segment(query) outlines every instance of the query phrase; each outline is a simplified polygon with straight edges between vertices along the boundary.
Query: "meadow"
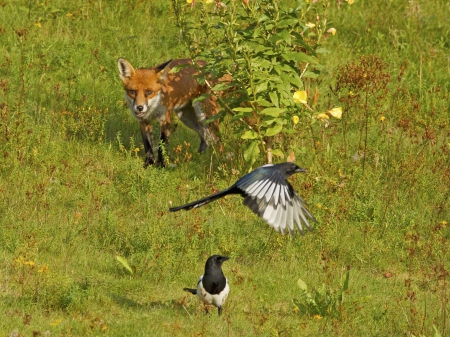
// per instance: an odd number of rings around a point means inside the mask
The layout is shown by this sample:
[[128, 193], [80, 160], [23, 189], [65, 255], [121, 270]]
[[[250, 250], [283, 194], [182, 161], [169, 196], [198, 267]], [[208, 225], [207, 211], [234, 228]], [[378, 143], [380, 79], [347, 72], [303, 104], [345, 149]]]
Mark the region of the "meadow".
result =
[[[227, 119], [221, 125], [223, 151], [214, 145], [201, 155], [196, 152], [198, 137], [179, 122], [173, 130], [167, 150], [171, 166], [143, 168], [143, 148], [138, 126], [126, 107], [116, 61], [122, 56], [139, 68], [187, 56], [167, 0], [126, 0], [116, 1], [4, 0], [0, 2], [0, 252], [0, 336], [440, 336], [450, 336], [450, 258], [450, 20], [450, 5], [447, 0], [357, 0], [352, 4], [331, 2], [328, 16], [337, 32], [323, 43], [329, 52], [319, 56], [325, 70], [308, 86], [319, 89], [322, 107], [343, 106], [343, 116], [326, 127], [321, 122], [298, 130], [289, 142], [295, 149], [296, 162], [309, 173], [295, 175], [289, 180], [318, 220], [314, 231], [292, 238], [276, 232], [244, 206], [240, 197], [234, 195], [190, 212], [169, 213], [167, 208], [200, 198], [231, 185], [249, 169], [242, 155], [242, 141], [233, 137]], [[219, 253], [231, 257], [222, 266], [232, 288], [220, 318], [214, 308], [208, 316], [197, 298], [183, 291], [183, 287], [194, 287], [208, 256]], [[368, 58], [390, 78], [385, 90], [358, 101], [351, 99], [350, 89]], [[126, 259], [130, 271], [116, 257]], [[265, 162], [262, 155], [254, 166]]]

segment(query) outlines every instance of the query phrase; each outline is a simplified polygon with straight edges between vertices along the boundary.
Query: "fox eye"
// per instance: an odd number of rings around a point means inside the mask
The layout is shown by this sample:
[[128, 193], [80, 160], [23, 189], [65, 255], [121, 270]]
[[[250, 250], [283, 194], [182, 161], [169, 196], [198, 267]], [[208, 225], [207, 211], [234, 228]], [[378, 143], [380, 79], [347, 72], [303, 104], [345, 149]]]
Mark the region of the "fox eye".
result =
[[136, 90], [129, 90], [129, 94], [134, 96], [135, 94], [136, 96]]
[[151, 90], [146, 90], [145, 95], [148, 96], [152, 94], [154, 92]]

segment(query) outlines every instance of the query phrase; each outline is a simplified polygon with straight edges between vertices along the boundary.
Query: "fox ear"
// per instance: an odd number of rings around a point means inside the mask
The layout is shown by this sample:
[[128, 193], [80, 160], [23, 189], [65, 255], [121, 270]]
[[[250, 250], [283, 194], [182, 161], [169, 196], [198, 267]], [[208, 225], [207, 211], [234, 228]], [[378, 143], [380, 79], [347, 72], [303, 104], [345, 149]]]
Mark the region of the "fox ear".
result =
[[154, 69], [158, 72], [165, 69], [168, 65], [168, 64], [172, 62], [172, 59], [170, 59], [170, 60], [159, 65], [154, 67]]
[[126, 60], [122, 58], [119, 58], [118, 61], [118, 65], [120, 76], [123, 81], [127, 78], [129, 78], [133, 76], [135, 72], [135, 71], [131, 64]]
[[169, 71], [169, 67], [167, 66], [172, 62], [172, 58], [171, 60], [154, 67], [154, 69], [159, 75], [158, 81], [162, 83], [167, 77]]

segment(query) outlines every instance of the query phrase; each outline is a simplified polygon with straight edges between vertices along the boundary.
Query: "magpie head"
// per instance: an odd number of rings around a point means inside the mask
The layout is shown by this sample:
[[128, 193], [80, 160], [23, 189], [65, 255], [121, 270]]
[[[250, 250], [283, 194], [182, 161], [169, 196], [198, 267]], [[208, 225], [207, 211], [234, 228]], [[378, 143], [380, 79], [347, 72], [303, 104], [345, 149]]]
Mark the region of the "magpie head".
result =
[[223, 262], [229, 259], [230, 258], [225, 256], [219, 255], [212, 255], [214, 256], [210, 256], [207, 261], [205, 267], [206, 270], [209, 269], [221, 268]]
[[294, 163], [290, 162], [286, 162], [285, 165], [286, 175], [289, 176], [290, 176], [296, 173], [303, 172], [307, 172], [306, 170], [300, 167]]

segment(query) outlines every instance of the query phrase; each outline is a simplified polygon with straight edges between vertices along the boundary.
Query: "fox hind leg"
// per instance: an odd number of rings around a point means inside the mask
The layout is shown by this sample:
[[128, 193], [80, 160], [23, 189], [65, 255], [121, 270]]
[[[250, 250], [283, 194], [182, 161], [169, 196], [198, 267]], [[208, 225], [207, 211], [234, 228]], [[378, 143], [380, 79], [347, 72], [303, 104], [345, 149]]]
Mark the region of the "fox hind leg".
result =
[[209, 131], [203, 123], [204, 118], [204, 114], [201, 110], [200, 105], [195, 105], [195, 107], [189, 104], [177, 111], [177, 115], [180, 120], [188, 127], [195, 131], [199, 135], [200, 139], [200, 145], [198, 151], [199, 153], [203, 153], [206, 149], [208, 145], [206, 138], [210, 136]]

